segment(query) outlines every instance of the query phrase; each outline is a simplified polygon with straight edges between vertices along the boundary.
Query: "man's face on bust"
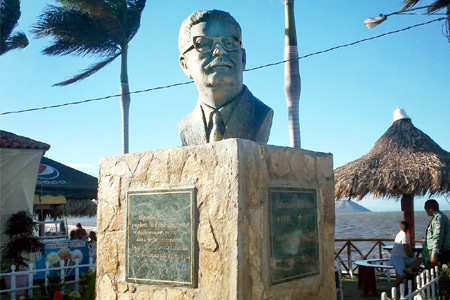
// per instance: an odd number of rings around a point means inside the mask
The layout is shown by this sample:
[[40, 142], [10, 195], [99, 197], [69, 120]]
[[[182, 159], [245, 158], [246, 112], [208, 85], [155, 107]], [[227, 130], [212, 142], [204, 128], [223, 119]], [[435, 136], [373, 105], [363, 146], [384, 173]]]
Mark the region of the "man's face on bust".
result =
[[245, 50], [241, 48], [241, 44], [239, 32], [234, 25], [229, 22], [218, 20], [203, 22], [191, 26], [191, 39], [190, 43], [186, 45], [185, 53], [180, 56], [180, 63], [186, 75], [194, 80], [200, 92], [205, 88], [229, 89], [230, 88], [240, 91], [242, 84], [242, 74], [245, 67]]

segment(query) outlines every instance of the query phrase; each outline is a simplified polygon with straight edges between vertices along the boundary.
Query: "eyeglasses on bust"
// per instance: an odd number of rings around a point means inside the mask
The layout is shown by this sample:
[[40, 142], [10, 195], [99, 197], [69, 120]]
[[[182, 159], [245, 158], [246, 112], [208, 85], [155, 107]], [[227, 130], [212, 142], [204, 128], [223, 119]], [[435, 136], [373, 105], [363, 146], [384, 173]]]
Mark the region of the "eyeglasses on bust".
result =
[[203, 53], [208, 53], [213, 51], [216, 44], [220, 43], [225, 50], [230, 51], [234, 51], [240, 49], [241, 45], [240, 40], [236, 37], [232, 36], [218, 37], [194, 36], [193, 39], [193, 44], [187, 50], [182, 53], [185, 54], [195, 48], [198, 52]]

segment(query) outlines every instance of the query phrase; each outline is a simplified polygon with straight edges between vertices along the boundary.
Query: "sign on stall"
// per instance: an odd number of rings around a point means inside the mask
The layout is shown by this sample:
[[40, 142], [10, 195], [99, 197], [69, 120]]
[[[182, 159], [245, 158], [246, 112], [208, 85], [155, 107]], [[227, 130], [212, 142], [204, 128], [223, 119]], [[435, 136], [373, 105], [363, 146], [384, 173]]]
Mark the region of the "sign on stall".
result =
[[[88, 244], [90, 243], [85, 240], [55, 240], [51, 241], [43, 241], [44, 252], [36, 255], [36, 269], [45, 269], [47, 260], [49, 263], [49, 267], [60, 267], [59, 263], [60, 259], [64, 261], [64, 266], [75, 266], [75, 259], [79, 259], [79, 264], [89, 264], [89, 253]], [[41, 279], [46, 277], [44, 272], [39, 272], [35, 278]], [[66, 276], [74, 275], [74, 269], [68, 269], [66, 272]], [[88, 267], [80, 268], [80, 273], [88, 273]], [[51, 271], [50, 276], [56, 275], [56, 271]]]

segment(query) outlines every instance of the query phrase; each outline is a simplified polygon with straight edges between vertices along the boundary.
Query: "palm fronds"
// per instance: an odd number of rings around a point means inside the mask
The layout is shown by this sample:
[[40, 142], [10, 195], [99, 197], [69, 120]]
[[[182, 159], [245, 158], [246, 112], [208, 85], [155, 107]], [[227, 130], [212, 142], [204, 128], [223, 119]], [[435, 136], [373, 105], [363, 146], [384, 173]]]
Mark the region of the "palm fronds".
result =
[[[437, 0], [428, 6], [427, 13], [430, 14], [450, 6], [450, 0]], [[401, 11], [404, 11], [412, 8], [422, 0], [405, 0], [404, 2], [404, 6], [402, 7]]]
[[133, 1], [128, 1], [128, 6], [126, 18], [126, 34], [128, 37], [128, 41], [130, 41], [134, 37], [138, 30], [140, 26], [140, 23], [141, 15], [145, 6], [145, 4], [146, 0], [131, 0]]
[[419, 0], [405, 0], [404, 3], [404, 5], [402, 9], [400, 10], [403, 11], [404, 11], [411, 8], [417, 4], [417, 3], [421, 1]]
[[[84, 79], [92, 75], [110, 63], [120, 55], [122, 59], [121, 68], [121, 86], [128, 86], [127, 63], [127, 51], [128, 45], [139, 29], [141, 15], [147, 0], [56, 0], [60, 5], [49, 5], [33, 28], [34, 35], [39, 38], [48, 37], [53, 38], [53, 44], [44, 49], [43, 53], [47, 55], [94, 55], [102, 58], [102, 60], [90, 66], [79, 74], [55, 85], [60, 86], [68, 85]], [[128, 120], [130, 96], [121, 92], [121, 99], [122, 107], [128, 108], [122, 110], [123, 152], [128, 154]]]
[[28, 40], [26, 36], [23, 32], [16, 32], [16, 33], [9, 37], [5, 42], [4, 47], [2, 47], [1, 53], [0, 55], [5, 53], [11, 50], [17, 49], [21, 49], [25, 48], [29, 44]]
[[[436, 0], [436, 1], [429, 5], [427, 9], [427, 14], [433, 14], [442, 9], [447, 8], [447, 10], [446, 14], [447, 14], [445, 26], [446, 33], [445, 34], [449, 41], [450, 43], [450, 37], [449, 33], [450, 25], [450, 0]], [[404, 5], [400, 12], [403, 12], [407, 10], [410, 9], [422, 0], [404, 0]]]
[[121, 54], [120, 52], [110, 57], [105, 60], [90, 66], [81, 73], [69, 79], [59, 83], [53, 85], [56, 86], [63, 86], [71, 84], [84, 79], [90, 76], [100, 70], [104, 67], [110, 63]]
[[44, 14], [38, 16], [39, 22], [33, 26], [32, 32], [37, 38], [48, 37], [52, 37], [54, 41], [53, 45], [45, 48], [42, 52], [47, 55], [65, 55], [69, 54], [78, 55], [85, 55], [90, 54], [108, 56], [117, 52], [119, 43], [112, 36], [111, 32], [108, 32], [100, 20], [93, 18], [89, 15], [78, 10], [68, 10], [63, 7], [49, 6]]
[[131, 0], [127, 1], [119, 0], [57, 0], [61, 6], [49, 5], [44, 13], [38, 17], [38, 22], [32, 27], [32, 33], [38, 38], [49, 37], [53, 38], [53, 43], [44, 49], [43, 53], [47, 55], [92, 55], [108, 58], [90, 67], [77, 76], [78, 80], [69, 80], [64, 84], [56, 85], [66, 85], [88, 77], [112, 61], [110, 59], [120, 56], [123, 47], [127, 47], [128, 43], [136, 33], [139, 27], [141, 14], [145, 4], [146, 0]]
[[0, 56], [8, 52], [8, 51], [21, 48], [25, 48], [28, 44], [28, 40], [26, 36], [23, 32], [19, 32], [13, 33], [14, 28], [18, 25], [18, 21], [20, 17], [21, 13], [20, 8], [20, 0], [0, 0]]
[[448, 10], [450, 5], [450, 0], [439, 0], [433, 3], [429, 6], [428, 13], [432, 13], [447, 7]]

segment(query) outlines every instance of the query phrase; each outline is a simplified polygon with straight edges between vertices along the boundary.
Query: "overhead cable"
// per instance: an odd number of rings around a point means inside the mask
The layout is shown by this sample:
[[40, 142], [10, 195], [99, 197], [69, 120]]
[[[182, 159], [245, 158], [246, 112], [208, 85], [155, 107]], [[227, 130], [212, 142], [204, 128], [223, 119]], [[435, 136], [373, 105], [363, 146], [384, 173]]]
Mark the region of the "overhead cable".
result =
[[[312, 53], [300, 57], [297, 59], [304, 59], [313, 56], [321, 54], [343, 48], [351, 46], [364, 42], [380, 38], [389, 35], [405, 31], [414, 28], [421, 26], [427, 25], [431, 23], [441, 21], [447, 18], [443, 17], [426, 22], [417, 24], [403, 28], [398, 30], [392, 31], [372, 37], [341, 45], [337, 46], [324, 50]], [[6, 112], [0, 113], [0, 116], [5, 115], [21, 113], [42, 110], [87, 103], [90, 102], [104, 100], [112, 98], [121, 97], [120, 93], [115, 95], [112, 95], [103, 97], [95, 98], [79, 101], [67, 103], [35, 108], [13, 111]], [[142, 90], [129, 92], [128, 94], [135, 94], [176, 87], [193, 83], [193, 81], [189, 81], [187, 82], [177, 83], [164, 86], [155, 87]], [[245, 70], [244, 72], [247, 72], [265, 68], [282, 64], [290, 60], [283, 60], [283, 61], [267, 64]]]

